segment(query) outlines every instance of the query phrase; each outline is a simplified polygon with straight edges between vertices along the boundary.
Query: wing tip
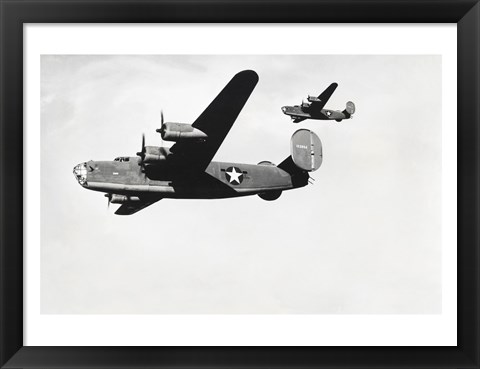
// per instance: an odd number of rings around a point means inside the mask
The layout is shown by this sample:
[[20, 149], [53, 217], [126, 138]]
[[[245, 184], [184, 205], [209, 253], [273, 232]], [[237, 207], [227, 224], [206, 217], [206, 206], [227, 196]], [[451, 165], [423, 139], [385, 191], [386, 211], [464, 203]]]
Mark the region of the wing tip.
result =
[[256, 84], [258, 82], [259, 78], [258, 74], [253, 70], [244, 70], [236, 74], [234, 78], [237, 77], [239, 77], [247, 79]]

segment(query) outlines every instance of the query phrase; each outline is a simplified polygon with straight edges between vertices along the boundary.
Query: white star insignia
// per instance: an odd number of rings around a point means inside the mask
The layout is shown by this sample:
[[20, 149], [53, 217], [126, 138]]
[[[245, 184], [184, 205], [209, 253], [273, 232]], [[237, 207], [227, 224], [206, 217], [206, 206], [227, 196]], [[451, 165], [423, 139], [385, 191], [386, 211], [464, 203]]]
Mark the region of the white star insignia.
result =
[[242, 183], [241, 182], [241, 176], [244, 174], [240, 171], [241, 172], [237, 172], [236, 168], [234, 167], [227, 169], [226, 173], [227, 173], [230, 178], [229, 177], [229, 182], [232, 183], [235, 181], [238, 184]]

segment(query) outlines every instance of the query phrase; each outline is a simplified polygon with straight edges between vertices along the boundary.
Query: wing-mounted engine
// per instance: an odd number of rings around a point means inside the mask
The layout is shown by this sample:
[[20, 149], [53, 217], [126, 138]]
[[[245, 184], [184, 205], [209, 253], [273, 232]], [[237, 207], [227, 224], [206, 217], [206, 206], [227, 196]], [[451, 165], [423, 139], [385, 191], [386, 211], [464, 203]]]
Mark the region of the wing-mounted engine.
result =
[[107, 197], [109, 203], [118, 204], [122, 204], [131, 202], [131, 203], [140, 201], [140, 198], [136, 196], [130, 196], [115, 194], [105, 194], [105, 197]]
[[143, 171], [147, 166], [156, 165], [161, 163], [167, 160], [167, 158], [170, 154], [170, 150], [166, 147], [150, 146], [145, 146], [145, 135], [142, 135], [142, 144], [141, 151], [135, 154], [140, 157], [139, 165], [141, 166]]
[[314, 132], [307, 129], [299, 129], [292, 135], [291, 142], [291, 157], [295, 165], [299, 168], [306, 171], [315, 171], [321, 166], [323, 158], [322, 147], [320, 139]]
[[150, 146], [146, 146], [145, 149], [145, 156], [144, 154], [143, 162], [145, 165], [156, 164], [160, 163], [166, 160], [167, 160], [168, 155], [170, 155], [170, 151], [168, 148], [164, 147]]
[[304, 111], [308, 111], [311, 106], [309, 103], [302, 100], [301, 106], [300, 104], [302, 110]]
[[161, 111], [161, 127], [155, 131], [161, 134], [163, 140], [176, 142], [183, 141], [205, 142], [208, 137], [205, 133], [189, 124], [184, 123], [168, 122], [164, 122], [164, 118], [163, 111]]
[[190, 124], [182, 123], [167, 122], [163, 123], [161, 128], [156, 130], [156, 131], [160, 133], [163, 140], [176, 142], [185, 140], [189, 140], [201, 142], [205, 142], [208, 137], [205, 133], [198, 129], [191, 126]]
[[307, 100], [310, 102], [321, 102], [321, 101], [318, 97], [314, 96], [308, 95]]

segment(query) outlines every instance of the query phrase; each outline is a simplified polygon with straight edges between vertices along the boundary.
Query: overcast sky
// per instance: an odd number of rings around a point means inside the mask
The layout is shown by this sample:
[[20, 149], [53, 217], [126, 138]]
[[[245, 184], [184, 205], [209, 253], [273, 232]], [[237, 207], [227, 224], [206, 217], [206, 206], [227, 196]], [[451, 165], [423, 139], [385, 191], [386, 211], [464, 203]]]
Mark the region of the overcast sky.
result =
[[[41, 58], [41, 313], [170, 313], [311, 313], [315, 314], [350, 313], [440, 313], [441, 305], [441, 56], [58, 56], [48, 55]], [[142, 131], [146, 134], [147, 145], [159, 145], [160, 109], [168, 121], [192, 123], [235, 73], [245, 69], [254, 69], [261, 79], [214, 160], [253, 164], [267, 159], [278, 164], [289, 155], [289, 140], [295, 129], [310, 128], [323, 140], [323, 165], [313, 174], [315, 185], [283, 193], [277, 201], [265, 202], [257, 196], [217, 200], [179, 200], [165, 199], [131, 216], [114, 216], [115, 204], [107, 211], [107, 201], [103, 194], [82, 189], [71, 172], [76, 164], [89, 160], [112, 160], [117, 156], [133, 156], [140, 148]], [[356, 104], [354, 119], [342, 122], [310, 121], [294, 124], [280, 111], [281, 106], [300, 103], [307, 94], [320, 94], [332, 81], [340, 84], [326, 107], [343, 110], [348, 99]]]

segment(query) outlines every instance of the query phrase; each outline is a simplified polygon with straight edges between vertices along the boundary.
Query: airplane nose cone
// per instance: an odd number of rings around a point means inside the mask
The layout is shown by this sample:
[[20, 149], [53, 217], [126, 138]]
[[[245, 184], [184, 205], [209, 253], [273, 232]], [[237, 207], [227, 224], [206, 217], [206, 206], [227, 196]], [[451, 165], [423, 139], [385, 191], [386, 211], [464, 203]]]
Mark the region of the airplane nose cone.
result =
[[73, 168], [73, 173], [76, 179], [79, 183], [80, 185], [85, 186], [87, 185], [87, 168], [86, 163], [82, 163], [77, 165]]
[[284, 112], [287, 110], [286, 106], [284, 106], [280, 109]]

